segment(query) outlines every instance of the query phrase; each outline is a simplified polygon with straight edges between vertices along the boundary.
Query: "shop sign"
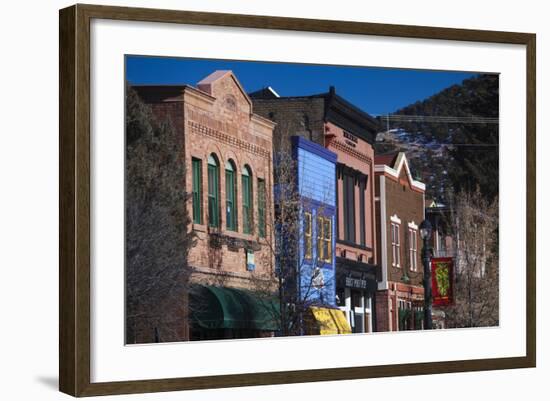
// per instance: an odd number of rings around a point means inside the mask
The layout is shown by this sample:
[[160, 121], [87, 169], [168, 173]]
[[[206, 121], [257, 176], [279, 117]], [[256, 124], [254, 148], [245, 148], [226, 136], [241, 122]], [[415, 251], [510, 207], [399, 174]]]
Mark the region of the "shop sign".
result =
[[367, 287], [367, 280], [358, 278], [352, 278], [354, 277], [347, 276], [345, 280], [345, 286], [348, 287], [353, 288], [366, 289]]

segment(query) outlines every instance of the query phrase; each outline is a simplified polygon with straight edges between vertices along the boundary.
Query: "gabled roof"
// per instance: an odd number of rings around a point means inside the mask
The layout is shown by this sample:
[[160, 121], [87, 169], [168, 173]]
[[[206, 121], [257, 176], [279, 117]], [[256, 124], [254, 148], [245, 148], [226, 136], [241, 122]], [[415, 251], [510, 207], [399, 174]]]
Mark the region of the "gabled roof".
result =
[[266, 126], [271, 129], [275, 126], [274, 122], [253, 112], [253, 106], [251, 100], [231, 70], [217, 70], [200, 81], [196, 87], [185, 84], [165, 85], [130, 85], [138, 94], [142, 100], [147, 103], [183, 102], [185, 93], [191, 94], [213, 103], [216, 99], [212, 92], [213, 86], [216, 82], [227, 77], [233, 80], [236, 86], [243, 96], [249, 107], [250, 115], [251, 120], [262, 125]]
[[250, 98], [236, 77], [231, 70], [217, 70], [212, 73], [203, 79], [197, 84], [197, 88], [204, 92], [205, 92], [212, 96], [215, 96], [212, 91], [214, 84], [218, 81], [226, 77], [230, 77], [234, 82], [239, 89], [243, 96], [250, 106], [252, 111], [252, 102]]
[[396, 154], [390, 154], [375, 156], [375, 173], [380, 175], [384, 174], [392, 177], [398, 179], [404, 168], [405, 173], [412, 188], [424, 192], [426, 187], [424, 183], [414, 180], [412, 176], [405, 152], [400, 152]]

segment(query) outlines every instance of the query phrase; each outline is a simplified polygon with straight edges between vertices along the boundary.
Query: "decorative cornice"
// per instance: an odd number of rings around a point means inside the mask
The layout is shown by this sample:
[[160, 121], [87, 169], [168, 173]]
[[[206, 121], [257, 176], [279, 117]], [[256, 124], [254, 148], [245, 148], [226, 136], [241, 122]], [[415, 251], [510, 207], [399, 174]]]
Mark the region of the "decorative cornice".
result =
[[[220, 277], [228, 277], [246, 280], [248, 281], [252, 279], [252, 276], [250, 272], [235, 272], [196, 266], [190, 266], [192, 275], [191, 280], [192, 284], [200, 284], [201, 282], [196, 279], [196, 274], [201, 274]], [[274, 278], [267, 278], [260, 276], [253, 276], [253, 281], [272, 282], [276, 279]]]
[[270, 159], [271, 157], [271, 152], [261, 147], [239, 139], [235, 137], [222, 132], [211, 128], [191, 120], [188, 120], [187, 123], [189, 127], [193, 132], [203, 134], [213, 138], [221, 142], [231, 146], [239, 148], [241, 150]]
[[330, 143], [330, 145], [334, 147], [334, 148], [350, 155], [353, 157], [358, 159], [368, 164], [372, 164], [372, 158], [356, 150], [342, 142], [336, 139], [333, 139]]
[[349, 241], [345, 240], [337, 239], [336, 242], [336, 244], [347, 246], [354, 248], [355, 248], [366, 251], [370, 251], [374, 250], [370, 247]]

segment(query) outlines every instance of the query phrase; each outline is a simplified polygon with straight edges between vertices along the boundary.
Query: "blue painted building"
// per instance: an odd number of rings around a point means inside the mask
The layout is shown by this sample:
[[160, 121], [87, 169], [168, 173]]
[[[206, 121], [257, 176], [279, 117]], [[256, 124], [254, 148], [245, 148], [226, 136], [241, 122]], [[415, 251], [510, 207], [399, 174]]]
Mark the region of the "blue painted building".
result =
[[298, 237], [299, 247], [297, 266], [298, 278], [298, 296], [306, 305], [336, 307], [335, 254], [336, 196], [335, 184], [337, 155], [317, 144], [295, 135], [292, 139], [293, 157], [296, 163], [296, 178], [297, 190], [300, 200], [300, 216], [302, 216], [299, 226], [300, 233]]

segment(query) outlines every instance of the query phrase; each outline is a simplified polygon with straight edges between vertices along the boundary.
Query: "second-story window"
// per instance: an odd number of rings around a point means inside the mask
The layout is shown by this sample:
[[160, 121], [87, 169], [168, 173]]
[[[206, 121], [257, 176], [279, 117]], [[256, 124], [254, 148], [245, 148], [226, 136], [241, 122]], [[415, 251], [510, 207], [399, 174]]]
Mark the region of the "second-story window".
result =
[[392, 256], [392, 266], [400, 267], [400, 237], [399, 233], [400, 229], [399, 224], [392, 222], [391, 225], [391, 234]]
[[417, 271], [418, 268], [417, 263], [417, 230], [409, 228], [409, 264], [411, 271]]
[[303, 231], [304, 233], [304, 259], [312, 259], [312, 216], [310, 212], [305, 212], [304, 215]]
[[213, 154], [208, 157], [208, 220], [209, 226], [214, 227], [219, 227], [219, 164], [217, 158]]
[[192, 158], [192, 186], [193, 196], [192, 200], [193, 216], [193, 222], [197, 224], [202, 224], [202, 165], [200, 159]]
[[227, 161], [225, 168], [225, 176], [226, 198], [226, 226], [227, 230], [235, 231], [237, 230], [236, 217], [236, 211], [235, 204], [236, 198], [235, 194], [236, 190], [236, 174], [235, 167], [232, 161]]
[[243, 225], [243, 232], [246, 234], [252, 234], [252, 174], [249, 167], [245, 166], [242, 172], [242, 207], [243, 211], [242, 215]]
[[318, 262], [332, 263], [332, 222], [331, 218], [323, 217], [320, 216], [316, 218], [317, 223], [316, 227], [317, 237], [317, 258]]
[[344, 223], [344, 240], [355, 243], [356, 239], [355, 232], [355, 178], [349, 174], [343, 173], [343, 201]]
[[332, 263], [332, 220], [329, 218], [324, 218], [323, 229], [324, 227], [323, 250], [324, 261], [328, 263]]
[[360, 221], [359, 225], [360, 229], [360, 245], [365, 246], [366, 244], [366, 224], [365, 226], [366, 212], [365, 201], [366, 191], [367, 177], [362, 177], [359, 184], [359, 191], [360, 213]]

